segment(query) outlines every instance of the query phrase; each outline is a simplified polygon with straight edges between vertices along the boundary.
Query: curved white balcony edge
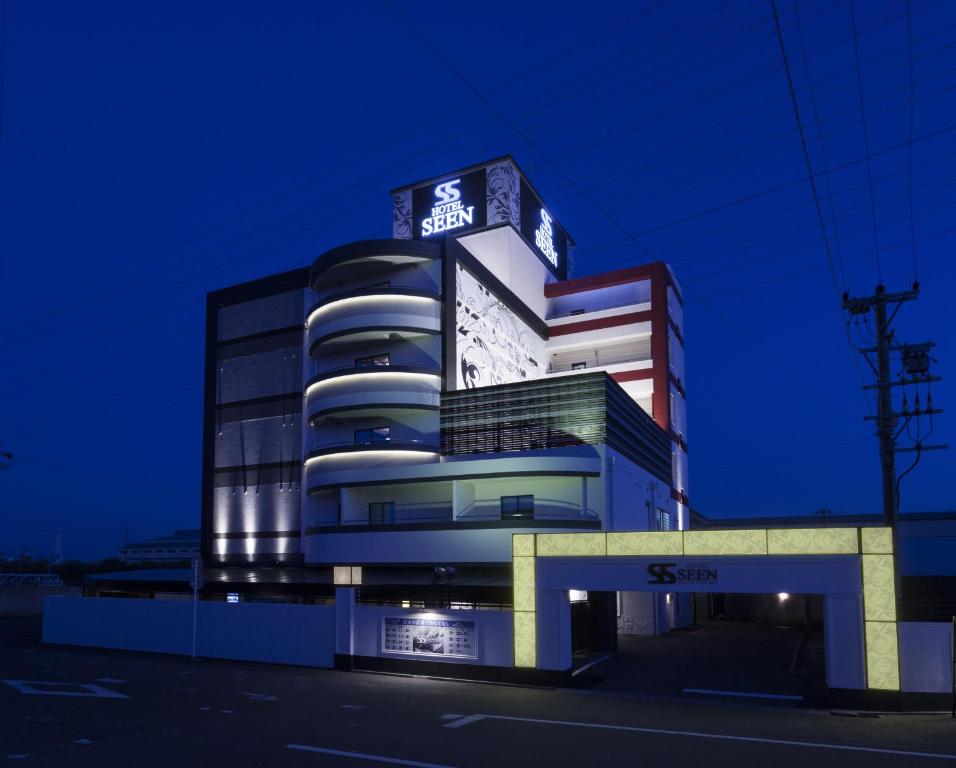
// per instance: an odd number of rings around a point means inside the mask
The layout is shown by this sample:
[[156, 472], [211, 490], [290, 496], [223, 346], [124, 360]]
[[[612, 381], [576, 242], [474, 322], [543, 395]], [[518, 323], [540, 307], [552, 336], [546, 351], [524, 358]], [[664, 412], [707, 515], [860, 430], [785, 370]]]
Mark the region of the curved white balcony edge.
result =
[[307, 319], [305, 326], [309, 327], [316, 317], [334, 308], [339, 308], [352, 304], [370, 303], [388, 301], [415, 303], [438, 303], [438, 299], [428, 296], [422, 296], [393, 293], [382, 293], [380, 294], [369, 294], [360, 296], [346, 297], [332, 301], [316, 308]]
[[[590, 446], [575, 446], [574, 448], [554, 449], [550, 451], [536, 451], [534, 456], [524, 453], [500, 454], [493, 458], [444, 457], [441, 462], [410, 464], [383, 465], [375, 467], [375, 483], [404, 482], [436, 480], [452, 480], [458, 478], [479, 478], [483, 476], [540, 475], [600, 476], [602, 469], [602, 459], [596, 450]], [[363, 485], [369, 482], [368, 467], [323, 471], [320, 487]], [[571, 455], [559, 453], [574, 451]]]
[[320, 380], [309, 385], [305, 391], [305, 396], [309, 397], [312, 393], [325, 386], [336, 383], [349, 382], [353, 381], [357, 378], [374, 376], [376, 382], [387, 382], [394, 377], [407, 381], [416, 379], [432, 381], [436, 387], [440, 387], [441, 379], [440, 374], [405, 371], [392, 371], [384, 372], [379, 368], [371, 368], [366, 371], [358, 370], [354, 373], [339, 375]]

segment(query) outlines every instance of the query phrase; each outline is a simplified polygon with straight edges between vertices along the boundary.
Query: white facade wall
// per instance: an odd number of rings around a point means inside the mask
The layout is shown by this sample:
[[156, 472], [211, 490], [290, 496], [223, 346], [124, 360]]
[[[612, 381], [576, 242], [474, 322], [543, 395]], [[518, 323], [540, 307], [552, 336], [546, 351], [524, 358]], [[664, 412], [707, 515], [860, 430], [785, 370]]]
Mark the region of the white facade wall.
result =
[[551, 273], [517, 233], [509, 226], [461, 237], [458, 241], [518, 297], [535, 314], [542, 318], [546, 317], [546, 303], [543, 286], [555, 279]]
[[911, 692], [924, 692], [949, 693], [952, 689], [953, 664], [952, 660], [953, 626], [951, 622], [900, 622], [899, 627], [901, 690]]
[[[335, 619], [335, 606], [213, 602], [199, 601], [198, 608], [196, 655], [205, 657], [322, 667], [333, 667]], [[43, 642], [184, 655], [192, 654], [192, 601], [106, 598], [50, 597], [44, 603]]]
[[[616, 314], [627, 312], [650, 310], [651, 290], [651, 280], [645, 279], [614, 286], [578, 292], [548, 299], [547, 316], [549, 323], [574, 322], [604, 316], [605, 310]], [[584, 309], [584, 313], [576, 315], [570, 314]]]
[[452, 482], [424, 483], [385, 485], [378, 485], [340, 489], [340, 503], [343, 524], [368, 524], [369, 503], [393, 502], [395, 506], [395, 523], [422, 523], [452, 521]]
[[541, 519], [580, 519], [584, 518], [599, 519], [598, 513], [588, 504], [586, 478], [574, 477], [504, 477], [470, 481], [466, 480], [455, 481], [463, 488], [460, 496], [463, 506], [455, 510], [455, 519], [463, 521], [500, 519], [501, 496], [533, 494], [534, 498], [534, 517]]

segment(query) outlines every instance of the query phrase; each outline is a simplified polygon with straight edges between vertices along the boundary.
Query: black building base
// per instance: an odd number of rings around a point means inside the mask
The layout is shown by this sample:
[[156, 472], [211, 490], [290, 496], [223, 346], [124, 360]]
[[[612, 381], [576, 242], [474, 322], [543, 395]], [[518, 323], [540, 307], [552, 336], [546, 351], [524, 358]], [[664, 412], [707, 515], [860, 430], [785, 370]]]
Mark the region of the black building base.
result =
[[865, 690], [831, 688], [826, 691], [829, 708], [859, 711], [886, 712], [951, 711], [952, 695], [948, 693], [929, 693]]
[[374, 672], [499, 683], [551, 687], [560, 687], [569, 686], [572, 680], [571, 671], [556, 671], [451, 663], [336, 654], [334, 658], [334, 665], [336, 670]]

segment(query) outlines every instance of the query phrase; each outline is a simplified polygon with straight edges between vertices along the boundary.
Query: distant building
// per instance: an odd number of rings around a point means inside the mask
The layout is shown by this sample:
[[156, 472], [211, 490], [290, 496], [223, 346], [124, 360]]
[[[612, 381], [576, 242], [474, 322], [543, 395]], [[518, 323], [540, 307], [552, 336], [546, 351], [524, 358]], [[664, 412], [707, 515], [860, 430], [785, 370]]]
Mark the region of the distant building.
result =
[[200, 547], [200, 529], [180, 529], [169, 535], [136, 543], [132, 543], [120, 550], [120, 558], [129, 564], [181, 562], [199, 557]]

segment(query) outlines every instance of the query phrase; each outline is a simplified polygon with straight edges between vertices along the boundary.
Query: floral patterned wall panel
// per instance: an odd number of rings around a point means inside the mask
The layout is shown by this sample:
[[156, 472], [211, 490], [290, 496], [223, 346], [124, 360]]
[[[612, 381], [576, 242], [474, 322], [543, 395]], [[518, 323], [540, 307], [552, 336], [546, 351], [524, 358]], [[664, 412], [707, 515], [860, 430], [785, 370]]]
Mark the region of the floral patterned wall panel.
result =
[[536, 379], [544, 375], [546, 363], [545, 341], [459, 264], [456, 271], [456, 341], [457, 389], [464, 389]]

